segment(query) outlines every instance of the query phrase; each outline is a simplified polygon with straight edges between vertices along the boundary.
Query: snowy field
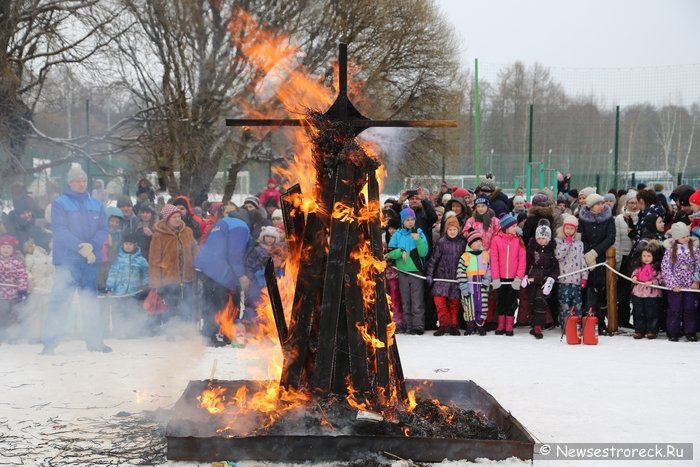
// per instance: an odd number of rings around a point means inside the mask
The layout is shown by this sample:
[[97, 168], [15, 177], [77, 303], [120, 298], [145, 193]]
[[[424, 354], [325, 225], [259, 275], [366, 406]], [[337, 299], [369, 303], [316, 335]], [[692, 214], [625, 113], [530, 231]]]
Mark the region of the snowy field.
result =
[[[495, 336], [397, 336], [406, 378], [418, 379], [472, 379], [488, 391], [541, 442], [676, 442], [696, 442], [700, 433], [700, 358], [700, 343], [671, 343], [664, 339], [635, 341], [629, 336], [602, 337], [599, 346], [569, 346], [560, 341], [558, 330], [545, 331], [545, 339], [537, 341], [523, 328], [517, 328], [515, 337]], [[0, 465], [48, 466], [99, 465], [168, 465], [186, 467], [210, 463], [166, 462], [162, 427], [190, 379], [209, 379], [214, 361], [218, 360], [216, 379], [265, 379], [267, 357], [277, 349], [273, 344], [254, 344], [242, 349], [204, 347], [197, 337], [169, 341], [162, 337], [127, 340], [107, 339], [114, 352], [110, 354], [86, 352], [83, 341], [62, 342], [55, 356], [39, 356], [40, 345], [0, 345]], [[585, 461], [535, 461], [535, 465], [577, 466], [600, 465], [687, 466], [700, 464], [700, 452], [695, 453], [695, 461], [602, 461], [595, 464]], [[492, 465], [528, 465], [516, 459], [502, 462], [481, 462]], [[239, 467], [268, 466], [269, 462], [236, 462]], [[453, 466], [470, 464], [454, 461], [441, 464]], [[412, 464], [396, 461], [395, 466]]]

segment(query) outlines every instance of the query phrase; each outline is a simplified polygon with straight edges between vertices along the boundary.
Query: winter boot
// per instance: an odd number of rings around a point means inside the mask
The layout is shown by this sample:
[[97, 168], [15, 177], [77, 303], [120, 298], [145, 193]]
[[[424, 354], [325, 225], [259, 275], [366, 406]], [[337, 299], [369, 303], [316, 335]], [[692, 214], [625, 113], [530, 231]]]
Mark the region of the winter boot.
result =
[[530, 334], [534, 336], [537, 339], [541, 339], [543, 338], [542, 329], [541, 325], [536, 325], [530, 330]]
[[475, 322], [473, 321], [468, 321], [466, 324], [466, 329], [464, 333], [465, 337], [466, 336], [473, 334], [475, 329]]
[[513, 336], [514, 322], [514, 317], [512, 316], [506, 316], [505, 319], [505, 335], [508, 336]]
[[495, 332], [496, 335], [504, 335], [505, 333], [506, 320], [506, 316], [504, 315], [498, 315], [498, 326]]
[[450, 326], [448, 330], [449, 335], [454, 336], [458, 336], [461, 334], [460, 331], [457, 326]]
[[445, 335], [447, 331], [447, 327], [445, 326], [441, 326], [432, 334], [435, 336], [441, 336]]

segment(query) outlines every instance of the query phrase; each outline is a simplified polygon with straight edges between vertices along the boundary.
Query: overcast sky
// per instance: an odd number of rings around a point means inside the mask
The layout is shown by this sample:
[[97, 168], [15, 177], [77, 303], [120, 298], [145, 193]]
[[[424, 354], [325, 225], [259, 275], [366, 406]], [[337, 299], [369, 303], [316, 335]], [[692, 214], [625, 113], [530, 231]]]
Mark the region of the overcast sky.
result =
[[686, 104], [700, 97], [700, 0], [435, 0], [460, 37], [464, 67], [473, 68], [474, 58], [479, 58], [480, 76], [489, 74], [496, 64], [510, 64], [517, 60], [530, 64], [536, 61], [550, 68], [565, 86], [583, 92], [602, 86], [607, 88], [609, 93], [631, 93], [621, 100], [640, 99], [645, 93], [650, 100], [661, 99], [682, 100]]

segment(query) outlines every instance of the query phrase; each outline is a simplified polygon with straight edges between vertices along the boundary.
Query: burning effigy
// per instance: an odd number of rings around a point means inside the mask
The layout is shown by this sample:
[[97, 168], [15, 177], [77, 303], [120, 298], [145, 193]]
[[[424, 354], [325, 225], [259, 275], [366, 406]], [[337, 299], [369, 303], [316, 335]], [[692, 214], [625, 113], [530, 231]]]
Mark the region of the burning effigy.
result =
[[271, 259], [266, 269], [267, 299], [260, 312], [271, 320], [283, 355], [278, 379], [263, 381], [192, 381], [176, 405], [166, 431], [169, 459], [208, 461], [224, 459], [251, 459], [276, 461], [347, 460], [384, 453], [401, 458], [435, 462], [444, 459], [507, 458], [513, 456], [531, 460], [535, 443], [520, 424], [487, 393], [471, 381], [417, 381], [404, 379], [384, 278], [385, 263], [382, 248], [378, 171], [382, 167], [375, 148], [356, 138], [364, 129], [374, 126], [421, 127], [445, 127], [457, 125], [451, 121], [373, 121], [362, 115], [347, 96], [347, 47], [341, 43], [338, 70], [338, 96], [325, 113], [310, 109], [301, 119], [270, 119], [226, 120], [229, 126], [287, 125], [304, 127], [308, 136], [309, 152], [295, 174], [308, 177], [304, 187], [294, 184], [281, 198], [289, 251], [285, 276], [279, 283]]

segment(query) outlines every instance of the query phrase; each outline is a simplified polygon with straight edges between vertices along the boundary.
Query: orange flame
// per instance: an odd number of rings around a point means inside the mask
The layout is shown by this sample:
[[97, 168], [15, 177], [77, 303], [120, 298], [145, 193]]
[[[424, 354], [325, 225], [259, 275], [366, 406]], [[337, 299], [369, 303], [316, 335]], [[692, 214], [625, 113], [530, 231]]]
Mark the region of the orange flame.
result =
[[417, 403], [415, 395], [415, 390], [412, 390], [408, 392], [408, 399], [407, 410], [412, 412], [415, 408], [417, 405]]
[[355, 323], [355, 326], [361, 333], [363, 340], [374, 348], [383, 348], [387, 346], [380, 340], [374, 336], [370, 334], [367, 330], [367, 325], [363, 325], [359, 323]]

